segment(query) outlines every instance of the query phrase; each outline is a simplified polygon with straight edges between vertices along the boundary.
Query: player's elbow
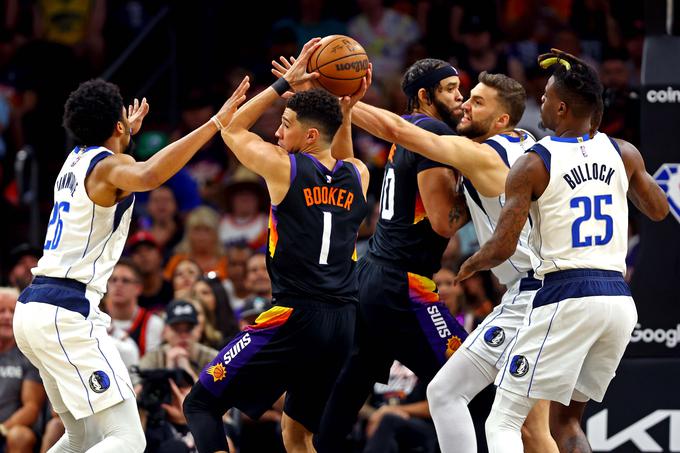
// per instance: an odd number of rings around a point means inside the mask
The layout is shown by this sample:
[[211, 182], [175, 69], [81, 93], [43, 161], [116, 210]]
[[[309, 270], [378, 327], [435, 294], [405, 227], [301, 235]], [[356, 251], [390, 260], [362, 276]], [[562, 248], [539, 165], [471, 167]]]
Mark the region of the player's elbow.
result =
[[653, 221], [658, 222], [664, 220], [669, 213], [670, 209], [668, 202], [664, 199], [664, 203], [661, 203], [652, 210], [646, 215]]
[[140, 191], [140, 192], [153, 190], [161, 186], [165, 182], [157, 170], [151, 165], [146, 165], [138, 177], [139, 185], [141, 188], [136, 191]]
[[440, 236], [447, 238], [454, 236], [457, 230], [456, 226], [451, 224], [448, 220], [442, 217], [435, 217], [430, 219], [432, 230]]

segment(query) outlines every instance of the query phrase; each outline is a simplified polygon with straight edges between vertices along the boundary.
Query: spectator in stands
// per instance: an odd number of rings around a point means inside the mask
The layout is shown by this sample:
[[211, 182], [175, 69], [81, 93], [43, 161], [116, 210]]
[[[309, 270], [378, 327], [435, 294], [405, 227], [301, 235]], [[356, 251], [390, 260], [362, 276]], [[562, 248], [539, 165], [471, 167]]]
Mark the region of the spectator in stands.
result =
[[197, 329], [195, 329], [196, 341], [206, 346], [219, 350], [227, 343], [224, 338], [221, 332], [215, 327], [216, 321], [214, 313], [208, 309], [206, 302], [202, 299], [190, 297], [185, 300], [191, 303], [197, 311], [198, 323]]
[[417, 22], [411, 17], [390, 8], [385, 7], [382, 0], [357, 0], [361, 13], [349, 20], [347, 26], [348, 34], [360, 42], [370, 56], [373, 67], [373, 82], [379, 85], [388, 85], [399, 82], [401, 72], [405, 64], [406, 51], [411, 44], [419, 40], [421, 34]]
[[450, 313], [455, 317], [459, 324], [465, 327], [466, 331], [470, 332], [473, 320], [472, 314], [464, 312], [465, 302], [465, 294], [461, 285], [455, 285], [454, 281], [456, 274], [450, 268], [442, 267], [433, 277], [433, 281], [436, 283], [440, 298], [448, 308]]
[[134, 262], [127, 258], [121, 258], [114, 268], [107, 285], [107, 293], [105, 299], [106, 310], [111, 318], [111, 337], [122, 339], [128, 337], [132, 338], [138, 346], [140, 355], [143, 356], [147, 350], [153, 349], [160, 345], [164, 324], [162, 319], [148, 310], [139, 306], [138, 299], [142, 292], [141, 274]]
[[227, 249], [228, 265], [228, 272], [229, 278], [224, 283], [233, 311], [237, 312], [241, 309], [244, 303], [245, 299], [250, 293], [245, 285], [246, 264], [253, 252], [246, 244], [236, 244], [231, 246]]
[[[139, 367], [141, 371], [163, 369], [167, 370], [178, 369], [186, 373], [191, 380], [195, 381], [202, 368], [219, 352], [196, 341], [200, 335], [198, 313], [194, 305], [187, 300], [174, 300], [165, 308], [166, 320], [163, 335], [165, 343], [145, 354], [140, 361]], [[163, 453], [170, 452], [190, 452], [189, 446], [191, 442], [188, 429], [181, 409], [184, 398], [190, 389], [191, 382], [173, 382], [169, 383], [172, 398], [170, 404], [161, 404], [162, 409], [165, 413], [164, 421], [160, 422], [151, 414], [147, 418], [147, 451]], [[133, 377], [138, 395], [142, 394], [145, 383], [137, 376]]]
[[[202, 200], [215, 202], [219, 197], [219, 182], [224, 178], [229, 165], [228, 156], [224, 148], [224, 142], [217, 136], [212, 139], [194, 155], [187, 165], [187, 169], [198, 186]], [[212, 99], [203, 88], [194, 87], [187, 90], [187, 95], [182, 101], [181, 123], [179, 127], [171, 136], [171, 141], [175, 140], [211, 118], [216, 112]]]
[[239, 328], [242, 330], [249, 325], [254, 324], [259, 315], [263, 313], [272, 307], [271, 299], [258, 296], [254, 296], [247, 298], [240, 314]]
[[168, 185], [163, 185], [149, 193], [146, 209], [148, 215], [140, 219], [140, 229], [148, 231], [154, 238], [158, 246], [163, 253], [164, 261], [171, 256], [173, 250], [181, 240], [183, 236], [183, 230], [182, 223], [180, 219], [176, 197], [172, 189]]
[[466, 18], [461, 27], [462, 36], [465, 52], [460, 56], [458, 69], [463, 71], [467, 76], [467, 81], [471, 83], [467, 87], [468, 91], [477, 80], [479, 75], [482, 71], [486, 71], [490, 73], [501, 73], [506, 74], [508, 71], [508, 61], [507, 56], [504, 51], [499, 51], [494, 45], [493, 38], [489, 24], [485, 23], [483, 18], [479, 16], [471, 16]]
[[[202, 204], [202, 200], [200, 195], [198, 186], [188, 169], [184, 167], [168, 180], [161, 187], [169, 189], [172, 193], [173, 203], [173, 214], [182, 213], [186, 213]], [[157, 152], [169, 144], [169, 136], [163, 132], [153, 130], [140, 133], [135, 142], [136, 146], [133, 148], [133, 152], [138, 161], [144, 161], [149, 159]], [[148, 212], [148, 204], [150, 197], [156, 191], [136, 193], [136, 203], [142, 208], [146, 206]], [[181, 238], [181, 233], [176, 241], [172, 246], [173, 248]], [[143, 217], [142, 222], [147, 223], [149, 219]], [[171, 204], [165, 204], [166, 209]], [[143, 224], [143, 229], [149, 228]]]
[[237, 319], [231, 306], [226, 290], [219, 280], [205, 277], [202, 277], [192, 286], [191, 297], [202, 301], [206, 308], [206, 317], [208, 321], [212, 320], [214, 326], [221, 334], [225, 342], [229, 340], [239, 331]]
[[21, 291], [27, 287], [31, 282], [33, 278], [31, 269], [37, 265], [38, 259], [43, 255], [41, 250], [26, 243], [17, 246], [10, 251], [9, 272], [8, 278], [10, 285]]
[[416, 376], [407, 368], [395, 360], [391, 368], [387, 385], [378, 383], [374, 387], [373, 395], [362, 409], [360, 416], [366, 419], [365, 434], [367, 438], [363, 453], [397, 453], [403, 451], [415, 451], [427, 453], [434, 453], [437, 449], [436, 431], [432, 422], [426, 397], [426, 385], [418, 380]]
[[172, 275], [172, 280], [174, 299], [181, 299], [189, 297], [191, 289], [196, 281], [203, 276], [203, 272], [195, 261], [187, 258], [179, 261]]
[[249, 258], [246, 265], [246, 286], [249, 290], [252, 296], [259, 296], [271, 300], [272, 298], [272, 287], [266, 263], [266, 255], [263, 253], [256, 253]]
[[174, 273], [175, 268], [180, 261], [189, 258], [198, 264], [203, 274], [213, 273], [220, 280], [225, 280], [228, 276], [228, 263], [224, 248], [220, 242], [218, 234], [219, 222], [219, 215], [213, 208], [202, 206], [191, 211], [186, 220], [184, 237], [175, 250], [175, 254], [168, 263], [165, 270], [165, 277], [169, 279]]
[[198, 314], [194, 305], [185, 300], [174, 300], [165, 309], [166, 316], [163, 336], [165, 343], [147, 352], [140, 361], [139, 369], [153, 369], [164, 368], [169, 369], [178, 368], [184, 370], [195, 380], [203, 367], [217, 355], [218, 351], [197, 342]]
[[604, 105], [604, 113], [599, 130], [610, 136], [624, 139], [632, 143], [639, 143], [640, 101], [638, 92], [629, 86], [631, 73], [627, 55], [622, 51], [611, 51], [605, 55], [600, 67], [600, 76], [604, 89], [603, 97]]
[[162, 310], [173, 298], [174, 293], [172, 283], [165, 279], [163, 274], [162, 259], [163, 259], [161, 251], [153, 235], [146, 231], [139, 231], [131, 236], [128, 242], [128, 250], [132, 260], [138, 268], [141, 274], [142, 292], [137, 300], [140, 307], [153, 311]]
[[261, 178], [240, 165], [223, 190], [225, 201], [225, 212], [220, 221], [219, 230], [220, 241], [226, 247], [236, 243], [246, 243], [251, 249], [256, 250], [263, 247], [266, 243], [268, 228], [268, 216], [263, 212], [267, 197], [265, 188], [261, 183]]
[[36, 424], [43, 409], [46, 399], [46, 395], [37, 370], [23, 355], [16, 345], [13, 333], [12, 321], [15, 307], [19, 293], [15, 288], [0, 288], [0, 450], [9, 453], [32, 453], [37, 441], [37, 436], [32, 427]]

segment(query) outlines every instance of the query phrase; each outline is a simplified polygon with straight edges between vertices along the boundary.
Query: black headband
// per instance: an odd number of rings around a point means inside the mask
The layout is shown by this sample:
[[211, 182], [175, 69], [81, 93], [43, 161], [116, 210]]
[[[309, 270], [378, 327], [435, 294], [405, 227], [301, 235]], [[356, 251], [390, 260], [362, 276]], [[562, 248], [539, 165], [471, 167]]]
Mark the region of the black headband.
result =
[[413, 81], [404, 87], [403, 91], [409, 98], [416, 96], [420, 88], [428, 88], [433, 86], [446, 78], [453, 76], [458, 76], [457, 70], [451, 66], [444, 66], [424, 74]]

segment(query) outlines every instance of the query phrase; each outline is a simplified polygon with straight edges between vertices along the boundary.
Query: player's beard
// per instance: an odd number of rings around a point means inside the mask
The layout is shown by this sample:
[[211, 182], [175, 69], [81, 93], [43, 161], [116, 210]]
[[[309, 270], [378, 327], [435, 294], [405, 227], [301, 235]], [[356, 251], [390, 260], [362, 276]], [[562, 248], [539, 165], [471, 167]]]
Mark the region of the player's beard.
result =
[[486, 135], [490, 131], [491, 125], [493, 119], [490, 118], [484, 123], [478, 121], [476, 122], [471, 120], [464, 129], [457, 128], [457, 132], [461, 135], [468, 138], [473, 139]]
[[454, 130], [456, 130], [459, 121], [462, 115], [456, 115], [454, 110], [450, 109], [447, 105], [440, 101], [435, 96], [433, 100], [433, 105], [438, 115], [442, 120], [445, 123]]

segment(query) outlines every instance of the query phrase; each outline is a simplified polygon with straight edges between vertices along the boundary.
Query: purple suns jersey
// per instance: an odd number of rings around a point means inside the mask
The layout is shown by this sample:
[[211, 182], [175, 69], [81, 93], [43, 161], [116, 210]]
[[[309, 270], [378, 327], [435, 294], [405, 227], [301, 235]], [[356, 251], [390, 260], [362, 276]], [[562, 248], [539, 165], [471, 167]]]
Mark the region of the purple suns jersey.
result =
[[[447, 165], [430, 160], [399, 145], [393, 144], [389, 153], [385, 169], [380, 202], [380, 212], [376, 230], [369, 243], [369, 250], [371, 255], [390, 262], [399, 268], [416, 274], [430, 277], [440, 269], [442, 256], [450, 240], [439, 235], [433, 230], [424, 207], [418, 188], [418, 174], [423, 171], [437, 167], [452, 168]], [[423, 114], [403, 116], [406, 120], [423, 129], [438, 135], [455, 135], [454, 131], [441, 121]]]
[[270, 213], [267, 263], [272, 282], [274, 300], [286, 296], [291, 296], [329, 302], [357, 301], [357, 283], [354, 270], [356, 259], [356, 243], [359, 227], [368, 210], [363, 192], [360, 173], [354, 164], [339, 160], [331, 171], [325, 167], [313, 156], [303, 153], [290, 154], [291, 172], [291, 185], [283, 201], [276, 206], [272, 205]]

